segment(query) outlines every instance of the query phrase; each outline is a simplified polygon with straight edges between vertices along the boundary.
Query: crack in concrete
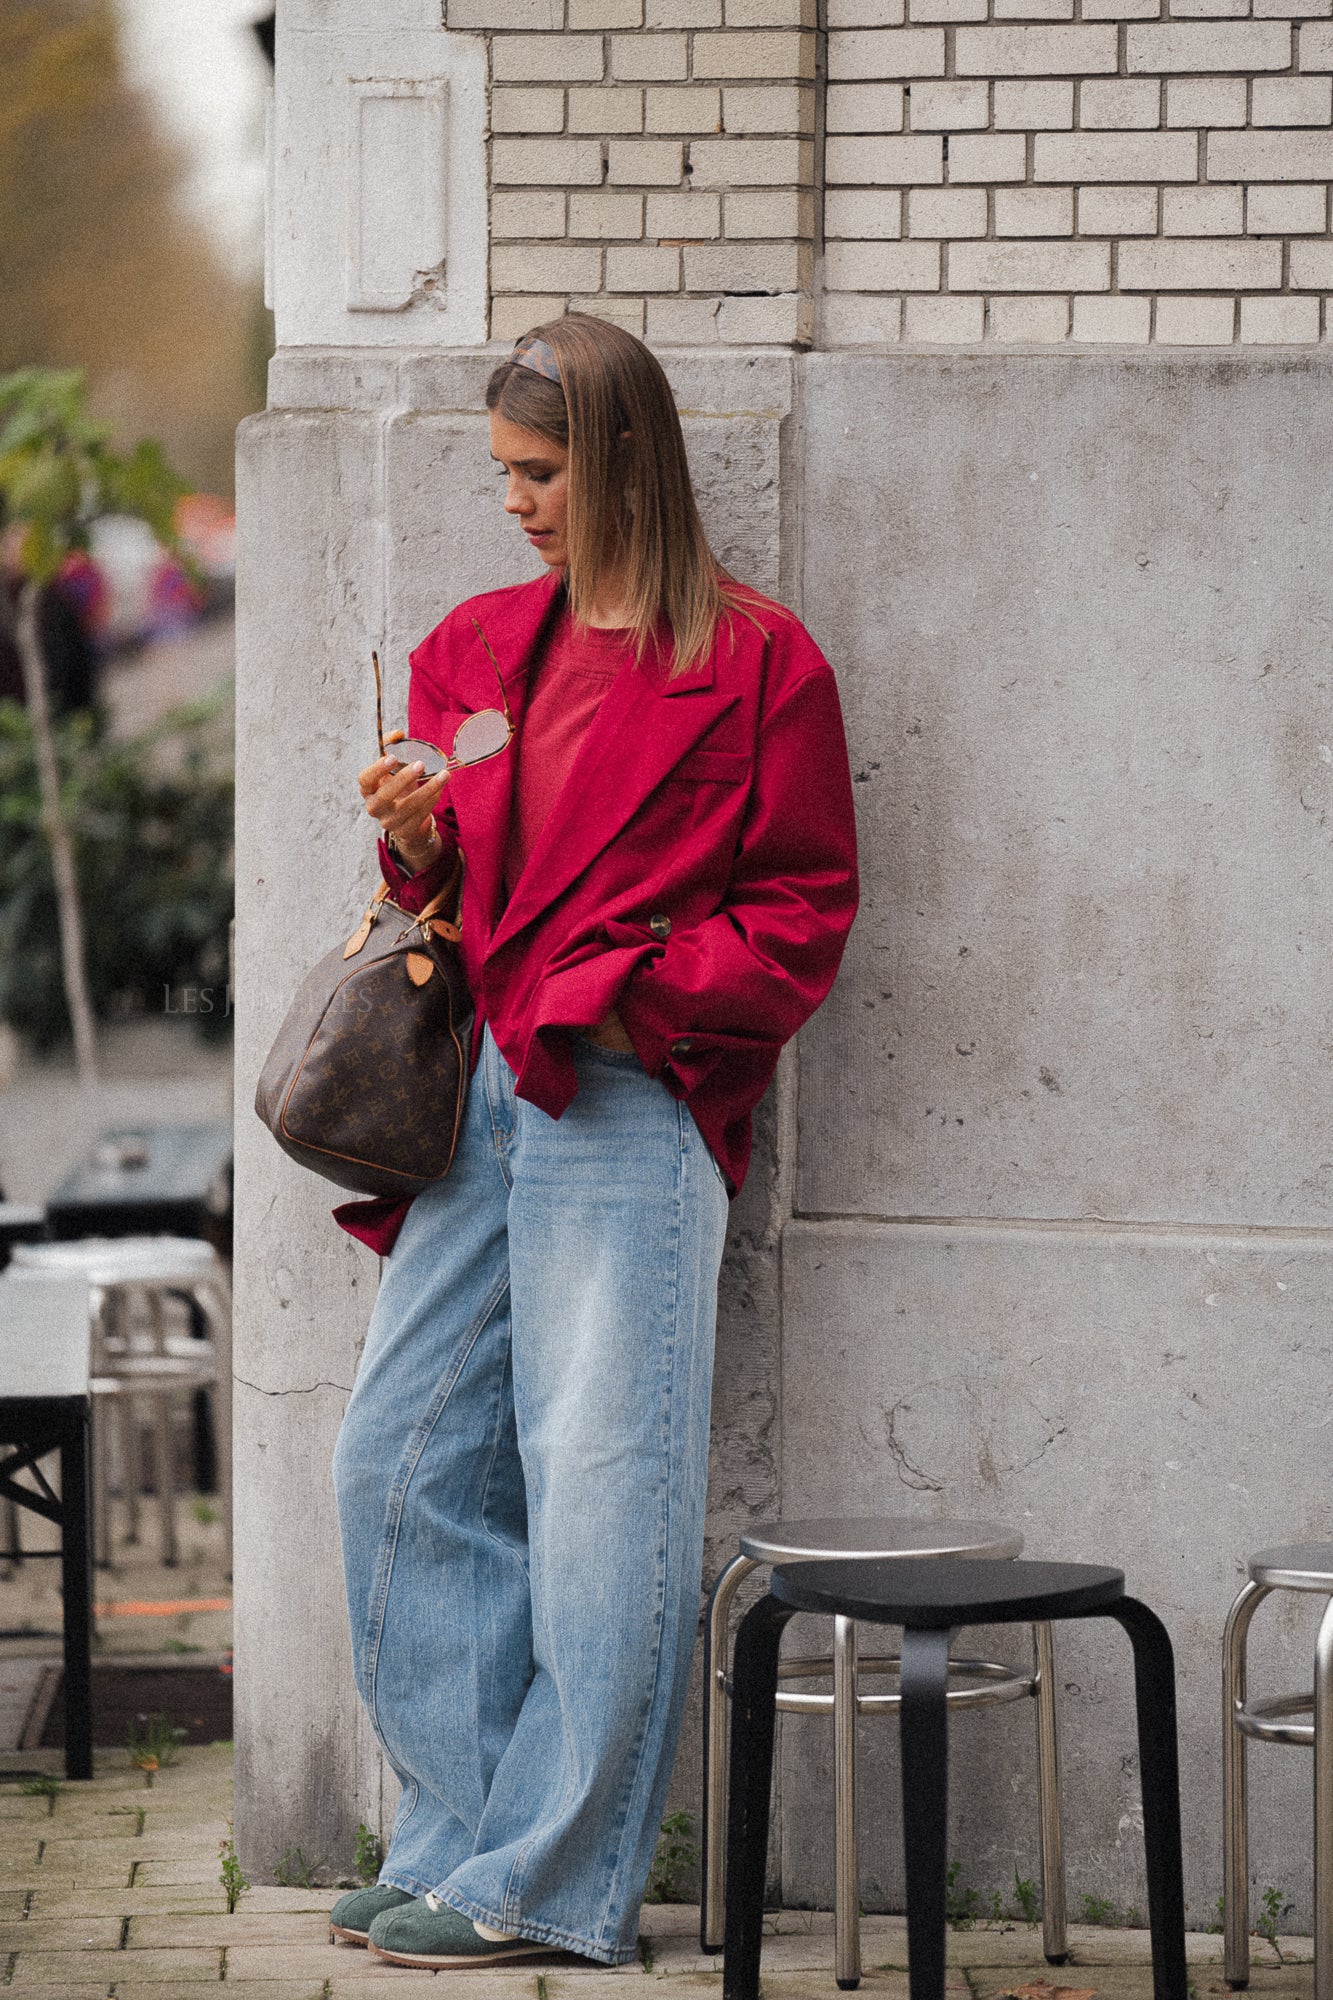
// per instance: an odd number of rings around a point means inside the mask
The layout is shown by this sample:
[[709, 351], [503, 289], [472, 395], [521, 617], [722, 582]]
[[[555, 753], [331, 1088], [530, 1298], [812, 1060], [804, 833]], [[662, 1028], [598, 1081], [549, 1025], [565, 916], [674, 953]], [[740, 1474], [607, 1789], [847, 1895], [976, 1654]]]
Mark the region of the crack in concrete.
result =
[[896, 1404], [889, 1412], [886, 1427], [886, 1441], [895, 1465], [900, 1482], [911, 1490], [939, 1492], [943, 1490], [943, 1480], [935, 1478], [911, 1463], [902, 1444], [895, 1433], [900, 1410], [909, 1413], [911, 1405], [904, 1400]]
[[351, 1386], [332, 1380], [322, 1379], [311, 1384], [284, 1388], [271, 1389], [235, 1374], [233, 1378], [235, 1384], [270, 1398], [313, 1394], [322, 1389], [337, 1389], [346, 1394], [351, 1394]]

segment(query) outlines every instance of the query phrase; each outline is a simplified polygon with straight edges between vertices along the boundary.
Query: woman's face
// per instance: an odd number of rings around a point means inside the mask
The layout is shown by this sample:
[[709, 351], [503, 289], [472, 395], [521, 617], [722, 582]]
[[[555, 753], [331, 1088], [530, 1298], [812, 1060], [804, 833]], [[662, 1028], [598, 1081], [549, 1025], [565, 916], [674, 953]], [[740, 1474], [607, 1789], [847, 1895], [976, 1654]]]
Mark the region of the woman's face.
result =
[[531, 544], [550, 567], [565, 567], [567, 559], [568, 450], [492, 411], [490, 418], [491, 454], [506, 473], [505, 511], [517, 516]]

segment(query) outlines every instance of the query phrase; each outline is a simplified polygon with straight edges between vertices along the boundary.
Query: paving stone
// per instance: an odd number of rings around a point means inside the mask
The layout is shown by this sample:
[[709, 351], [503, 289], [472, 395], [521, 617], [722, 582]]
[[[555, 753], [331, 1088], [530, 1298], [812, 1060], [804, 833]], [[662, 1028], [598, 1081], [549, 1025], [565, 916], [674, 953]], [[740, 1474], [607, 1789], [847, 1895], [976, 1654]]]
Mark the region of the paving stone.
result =
[[248, 1910], [245, 1896], [235, 1913], [189, 1914], [180, 1913], [135, 1915], [131, 1921], [129, 1944], [134, 1947], [185, 1945], [227, 1947], [230, 1952], [243, 1946], [301, 1947], [327, 1946], [329, 1939], [327, 1912]]
[[[447, 1990], [451, 2000], [537, 2000], [536, 1976], [529, 1976], [524, 1983], [501, 1982], [501, 1970], [496, 1968], [489, 1972], [473, 1974], [452, 1972], [447, 1975]], [[393, 1978], [393, 1993], [408, 2000], [443, 2000], [434, 1974], [381, 1964], [378, 1972]], [[364, 2000], [372, 1981], [335, 1976], [326, 1990], [329, 2000]], [[238, 1989], [249, 1999], [267, 1991], [266, 1987], [245, 1985]]]
[[334, 1903], [345, 1891], [340, 1888], [293, 1888], [270, 1885], [256, 1885], [243, 1892], [241, 1909], [275, 1912], [282, 1911], [328, 1911]]
[[[596, 2000], [599, 1994], [617, 1993], [623, 2000], [627, 1992], [627, 1981], [632, 1985], [643, 1980], [645, 1969], [640, 1961], [618, 1967], [570, 1965], [562, 1967], [553, 1963], [549, 1970], [539, 1961], [534, 1961], [543, 1973], [548, 2000]], [[668, 1982], [671, 1991], [685, 1990], [683, 1980], [671, 1977]]]
[[60, 1919], [6, 1917], [0, 1920], [0, 1955], [10, 1952], [93, 1951], [119, 1950], [123, 1920], [116, 1916], [87, 1914]]
[[[814, 1982], [808, 1974], [780, 1973], [775, 1975], [765, 1970], [762, 1983], [765, 2000], [817, 2000], [826, 2000], [834, 1990], [831, 1960], [822, 1978]], [[878, 1972], [863, 1968], [859, 1992], [876, 1995], [876, 2000], [906, 2000], [910, 1989], [906, 1971]], [[946, 1986], [946, 1994], [955, 1990], [951, 1984]]]
[[[121, 1885], [108, 1888], [86, 1889], [76, 1894], [57, 1888], [40, 1887], [32, 1891], [29, 1918], [54, 1921], [77, 1919], [83, 1913], [116, 1917], [148, 1915], [171, 1911], [185, 1917], [207, 1917], [225, 1911], [225, 1900], [220, 1887], [183, 1888], [176, 1886]], [[20, 1915], [25, 1895], [12, 1891], [18, 1898]], [[12, 1914], [0, 1901], [0, 1914]]]
[[[242, 1984], [239, 1989], [245, 2000], [322, 2000], [327, 1990], [324, 1982], [305, 1979], [263, 1979]], [[162, 1988], [119, 1979], [116, 1984], [116, 2000], [163, 2000]], [[441, 2000], [438, 1987], [434, 1991], [434, 2000]]]
[[[364, 2000], [372, 1988], [403, 1996], [403, 2000], [445, 2000], [434, 1974], [377, 1961], [364, 1952], [357, 1955], [361, 1963], [361, 1973], [343, 1971], [333, 1975], [328, 1991], [331, 2000]], [[536, 1973], [506, 1972], [502, 1966], [473, 1973], [453, 1970], [443, 1976], [449, 2000], [539, 2000]], [[252, 1989], [243, 1985], [239, 1990], [248, 1996]]]
[[217, 1880], [219, 1864], [215, 1847], [202, 1866], [198, 1857], [186, 1856], [179, 1859], [144, 1857], [135, 1881], [146, 1886], [176, 1885], [182, 1888], [201, 1886], [211, 1878]]
[[[172, 1988], [219, 1982], [221, 1955], [216, 1951], [184, 1951], [116, 1953], [116, 1983], [152, 1985], [159, 1996], [170, 1993]], [[43, 1984], [64, 1994], [100, 1975], [100, 1968], [89, 1964], [90, 1955], [73, 1952], [20, 1952], [10, 1984], [11, 1991], [27, 1993]]]

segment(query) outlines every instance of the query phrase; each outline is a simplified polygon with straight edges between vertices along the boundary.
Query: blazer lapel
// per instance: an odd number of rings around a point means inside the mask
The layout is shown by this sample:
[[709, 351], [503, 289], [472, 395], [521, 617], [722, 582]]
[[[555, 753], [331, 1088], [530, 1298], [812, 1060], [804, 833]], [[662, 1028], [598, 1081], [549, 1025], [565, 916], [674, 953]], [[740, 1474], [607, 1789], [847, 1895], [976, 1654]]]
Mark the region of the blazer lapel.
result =
[[646, 655], [642, 667], [628, 660], [607, 692], [587, 732], [493, 936], [493, 948], [509, 940], [541, 914], [619, 833], [641, 804], [736, 697], [718, 697], [713, 690], [712, 654], [687, 674], [670, 679], [670, 653]]
[[470, 711], [495, 707], [500, 699], [495, 668], [498, 664], [516, 734], [503, 752], [477, 765], [462, 767], [449, 778], [449, 797], [456, 814], [467, 876], [485, 920], [486, 933], [494, 933], [504, 899], [503, 873], [512, 791], [516, 776], [517, 737], [526, 710], [531, 666], [563, 599], [562, 578], [557, 574], [541, 578], [520, 594], [515, 608], [505, 607], [505, 616], [478, 620], [495, 659], [495, 665], [475, 629], [467, 631], [470, 643], [452, 677], [461, 704]]

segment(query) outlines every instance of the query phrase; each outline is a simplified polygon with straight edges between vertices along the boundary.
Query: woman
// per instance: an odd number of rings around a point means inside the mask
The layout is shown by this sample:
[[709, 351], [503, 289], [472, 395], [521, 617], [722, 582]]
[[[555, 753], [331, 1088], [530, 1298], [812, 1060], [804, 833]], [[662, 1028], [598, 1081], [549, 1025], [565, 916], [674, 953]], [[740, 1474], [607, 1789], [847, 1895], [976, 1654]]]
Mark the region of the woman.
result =
[[415, 735], [448, 746], [467, 715], [500, 705], [513, 730], [500, 752], [444, 778], [386, 757], [360, 774], [361, 798], [383, 834], [382, 867], [402, 906], [418, 911], [464, 858], [461, 948], [477, 1011], [470, 1101], [450, 1176], [411, 1204], [353, 1203], [338, 1218], [388, 1258], [335, 1462], [358, 1687], [404, 1792], [379, 1883], [334, 1905], [334, 1932], [401, 1964], [467, 1966], [561, 1947], [609, 1965], [630, 1959], [678, 1733], [698, 1615], [716, 1287], [728, 1202], [747, 1170], [751, 1116], [785, 1043], [828, 991], [855, 911], [855, 829], [834, 676], [798, 620], [718, 570], [695, 511], [678, 417], [663, 372], [645, 346], [614, 326], [576, 313], [526, 336], [488, 384], [492, 451], [506, 478], [505, 502], [548, 567], [543, 579], [483, 595], [453, 611], [413, 654], [408, 724]]

